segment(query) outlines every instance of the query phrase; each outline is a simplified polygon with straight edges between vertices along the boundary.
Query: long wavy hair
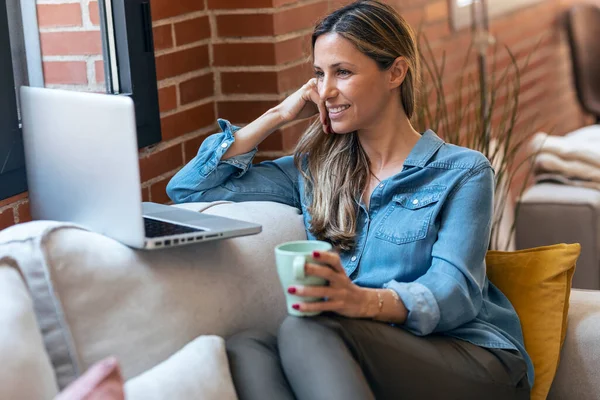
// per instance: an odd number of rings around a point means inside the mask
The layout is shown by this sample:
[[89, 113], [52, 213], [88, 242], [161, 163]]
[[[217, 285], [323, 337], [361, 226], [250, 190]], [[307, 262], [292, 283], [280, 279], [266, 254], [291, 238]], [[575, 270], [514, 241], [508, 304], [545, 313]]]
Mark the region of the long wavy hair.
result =
[[[323, 128], [318, 118], [307, 130], [298, 142], [294, 154], [294, 160], [305, 181], [307, 209], [311, 217], [310, 231], [318, 239], [328, 241], [341, 250], [351, 250], [355, 244], [358, 208], [361, 194], [365, 189], [371, 173], [369, 159], [360, 143], [356, 132], [338, 135], [328, 135], [323, 132]], [[357, 49], [375, 61], [381, 71], [389, 69], [398, 57], [403, 56], [408, 64], [408, 71], [399, 91], [402, 105], [407, 117], [411, 118], [415, 110], [416, 88], [419, 72], [417, 46], [414, 32], [403, 18], [390, 6], [375, 0], [361, 0], [350, 4], [333, 12], [317, 24], [312, 35], [312, 55], [314, 60], [314, 50], [317, 39], [324, 34], [335, 33], [348, 40], [355, 45]]]

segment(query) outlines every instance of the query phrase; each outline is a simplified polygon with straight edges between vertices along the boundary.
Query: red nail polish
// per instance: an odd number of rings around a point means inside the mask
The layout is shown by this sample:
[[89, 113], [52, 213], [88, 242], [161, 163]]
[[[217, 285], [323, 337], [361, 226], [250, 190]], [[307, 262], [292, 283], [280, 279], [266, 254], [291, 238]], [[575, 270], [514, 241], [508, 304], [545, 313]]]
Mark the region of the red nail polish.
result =
[[299, 310], [300, 307], [299, 304], [295, 304], [291, 306], [293, 307], [292, 308], [296, 310]]
[[313, 251], [313, 257], [315, 258], [319, 258], [321, 256], [320, 252], [316, 251]]
[[296, 292], [296, 288], [293, 287], [289, 287], [288, 289], [288, 293], [293, 294], [297, 293]]

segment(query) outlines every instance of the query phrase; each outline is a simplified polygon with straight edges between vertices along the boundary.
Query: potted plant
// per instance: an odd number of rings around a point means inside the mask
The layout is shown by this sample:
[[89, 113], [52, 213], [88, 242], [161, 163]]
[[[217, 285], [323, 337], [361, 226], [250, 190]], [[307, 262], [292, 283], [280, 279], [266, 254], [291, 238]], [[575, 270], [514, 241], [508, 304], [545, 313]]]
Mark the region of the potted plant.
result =
[[[536, 154], [528, 154], [527, 147], [533, 132], [534, 118], [526, 124], [526, 128], [517, 131], [516, 127], [519, 120], [519, 105], [522, 71], [527, 67], [531, 52], [521, 66], [508, 47], [501, 47], [497, 44], [492, 45], [491, 60], [488, 71], [485, 57], [481, 59], [482, 46], [476, 36], [467, 53], [463, 65], [454, 81], [453, 89], [451, 94], [443, 84], [448, 83], [445, 56], [435, 58], [429, 42], [423, 33], [419, 33], [420, 52], [422, 69], [422, 88], [417, 109], [413, 122], [416, 130], [432, 129], [448, 143], [460, 145], [479, 151], [487, 157], [495, 170], [496, 186], [494, 212], [490, 249], [510, 250], [514, 245], [514, 218], [518, 210], [513, 205], [513, 193], [522, 194], [533, 169], [533, 160]], [[478, 73], [469, 72], [468, 65], [475, 62], [474, 51], [478, 46], [480, 50]], [[509, 66], [505, 68], [498, 67], [498, 55], [504, 50], [510, 59]], [[520, 178], [525, 171], [525, 179]], [[487, 51], [487, 42], [483, 51]]]

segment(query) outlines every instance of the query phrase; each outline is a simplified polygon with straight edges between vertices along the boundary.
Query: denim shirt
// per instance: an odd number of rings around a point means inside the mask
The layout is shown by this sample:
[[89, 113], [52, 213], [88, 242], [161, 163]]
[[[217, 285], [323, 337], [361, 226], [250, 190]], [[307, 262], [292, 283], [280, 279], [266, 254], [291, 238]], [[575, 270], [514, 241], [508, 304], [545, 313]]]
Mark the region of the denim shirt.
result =
[[[508, 299], [487, 279], [485, 260], [490, 236], [493, 207], [494, 177], [489, 161], [479, 152], [446, 143], [429, 129], [422, 136], [409, 154], [400, 172], [382, 181], [371, 194], [369, 209], [361, 200], [358, 215], [356, 246], [352, 250], [340, 252], [342, 265], [353, 282], [361, 287], [393, 289], [401, 298], [408, 311], [407, 319], [401, 327], [416, 335], [441, 334], [467, 341], [482, 347], [518, 350], [527, 364], [529, 384], [533, 386], [533, 364], [526, 352], [519, 318]], [[167, 194], [175, 203], [218, 200], [245, 201], [273, 201], [296, 207], [302, 211], [308, 238], [316, 239], [309, 231], [310, 219], [305, 198], [303, 179], [290, 156], [251, 165], [256, 150], [224, 160], [222, 156], [235, 140], [234, 132], [240, 129], [219, 118], [221, 132], [211, 135], [202, 144], [197, 155], [174, 176], [167, 186]]]

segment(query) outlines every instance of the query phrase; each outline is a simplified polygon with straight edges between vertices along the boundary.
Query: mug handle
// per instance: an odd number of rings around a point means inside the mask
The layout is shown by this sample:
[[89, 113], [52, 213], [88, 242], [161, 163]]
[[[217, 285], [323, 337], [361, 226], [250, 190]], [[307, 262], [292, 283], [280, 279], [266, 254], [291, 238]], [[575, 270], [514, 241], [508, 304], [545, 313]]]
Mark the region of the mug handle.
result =
[[306, 278], [305, 271], [305, 266], [306, 260], [304, 256], [298, 256], [294, 258], [293, 263], [293, 272], [294, 278], [298, 280], [302, 280]]

